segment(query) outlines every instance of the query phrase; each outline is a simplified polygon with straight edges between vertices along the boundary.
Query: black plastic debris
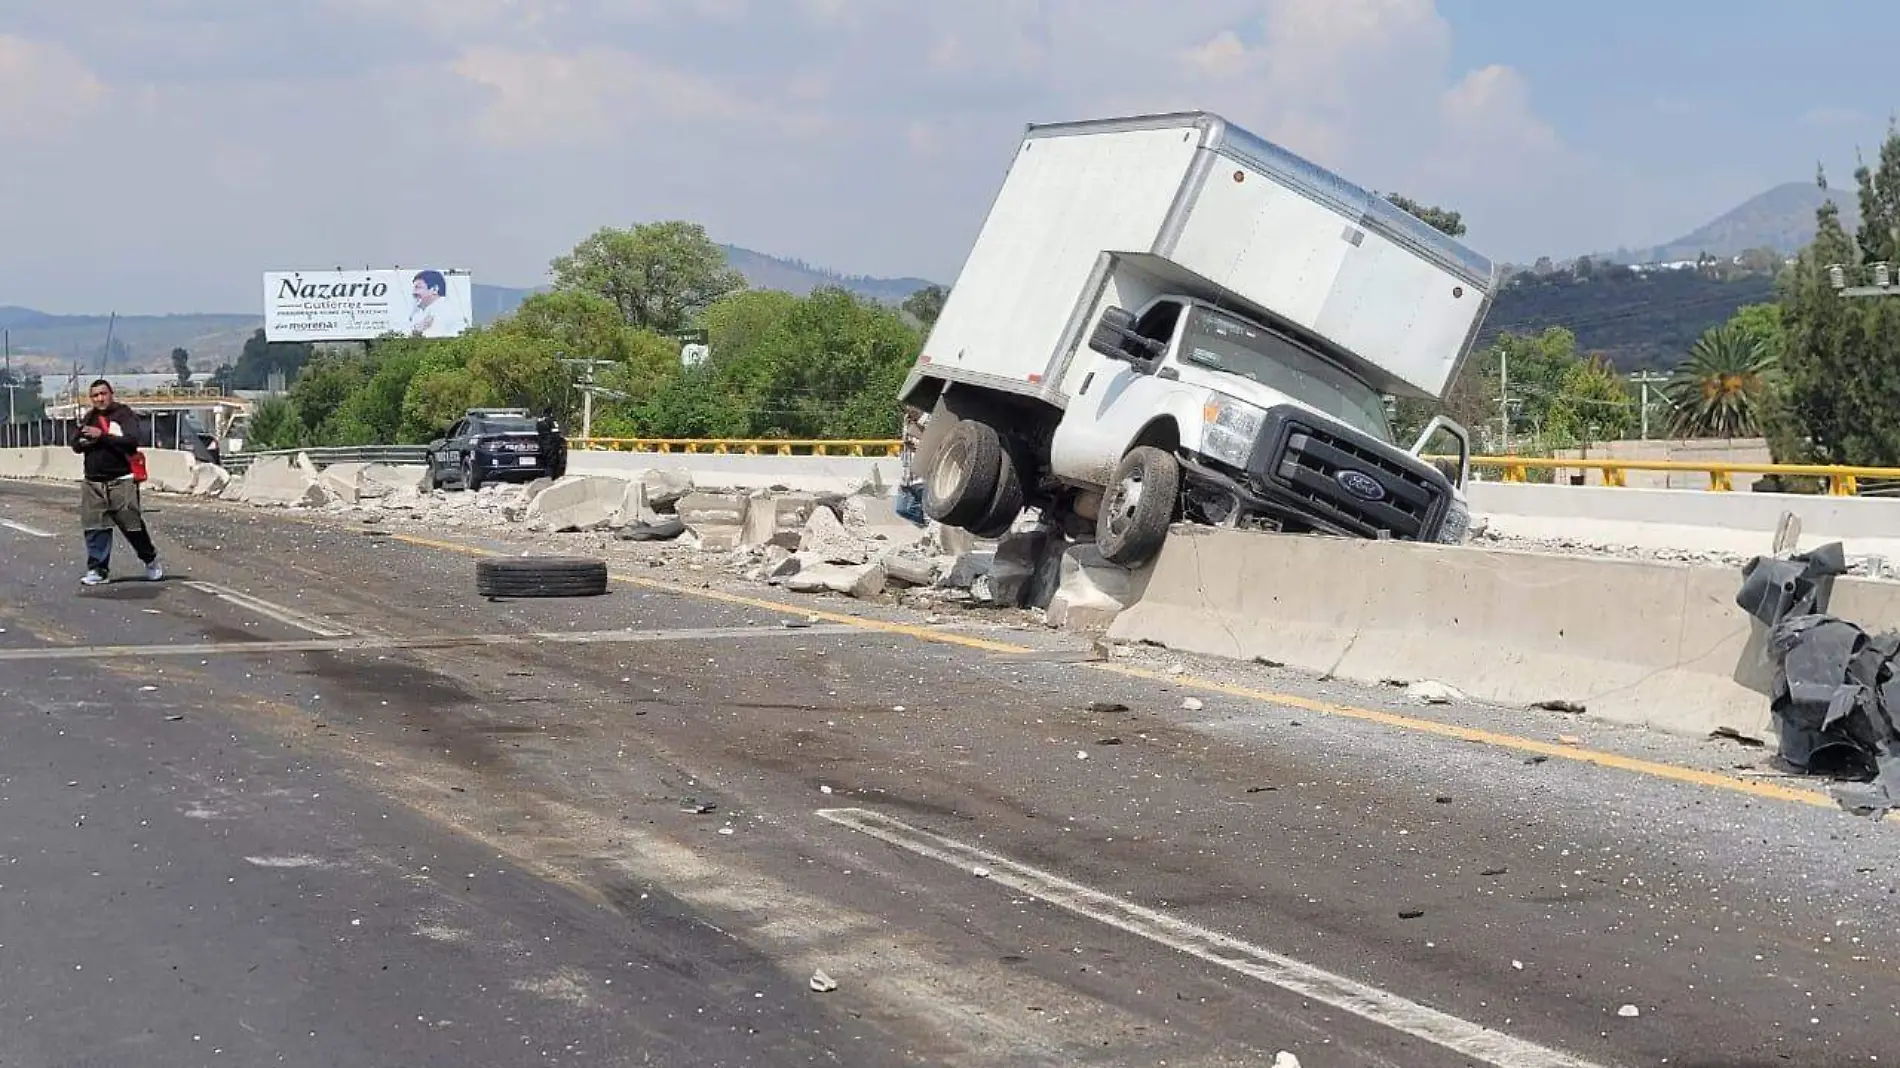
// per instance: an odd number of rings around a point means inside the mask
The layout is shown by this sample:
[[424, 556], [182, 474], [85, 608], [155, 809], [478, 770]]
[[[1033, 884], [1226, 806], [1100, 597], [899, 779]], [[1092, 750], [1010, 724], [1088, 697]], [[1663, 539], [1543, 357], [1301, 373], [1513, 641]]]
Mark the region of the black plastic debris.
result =
[[1836, 777], [1857, 784], [1835, 791], [1836, 800], [1854, 812], [1879, 817], [1900, 804], [1900, 667], [1900, 633], [1867, 634], [1861, 627], [1826, 613], [1835, 579], [1847, 572], [1843, 546], [1834, 542], [1789, 558], [1758, 557], [1745, 566], [1737, 604], [1769, 628], [1767, 655], [1775, 671], [1771, 707], [1783, 761], [1804, 773]]

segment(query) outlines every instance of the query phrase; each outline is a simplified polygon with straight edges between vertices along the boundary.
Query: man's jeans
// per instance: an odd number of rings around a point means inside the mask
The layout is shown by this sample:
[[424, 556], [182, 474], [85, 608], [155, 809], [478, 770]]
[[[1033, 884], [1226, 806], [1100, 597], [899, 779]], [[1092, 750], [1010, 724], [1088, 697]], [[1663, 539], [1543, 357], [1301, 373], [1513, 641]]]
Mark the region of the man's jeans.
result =
[[124, 534], [142, 563], [149, 564], [157, 559], [157, 550], [143, 522], [138, 483], [130, 479], [109, 482], [83, 482], [81, 511], [87, 554], [87, 569], [104, 575], [108, 573], [115, 529]]

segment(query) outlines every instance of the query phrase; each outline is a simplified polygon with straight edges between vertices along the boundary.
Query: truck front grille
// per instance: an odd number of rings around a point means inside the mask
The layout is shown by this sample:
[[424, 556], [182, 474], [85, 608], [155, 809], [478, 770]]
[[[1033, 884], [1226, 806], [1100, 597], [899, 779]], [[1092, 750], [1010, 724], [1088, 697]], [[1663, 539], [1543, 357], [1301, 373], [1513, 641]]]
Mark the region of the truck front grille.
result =
[[1364, 537], [1388, 536], [1400, 540], [1431, 540], [1446, 510], [1451, 486], [1441, 474], [1380, 441], [1322, 423], [1300, 409], [1288, 407], [1272, 410], [1254, 456], [1250, 474], [1268, 483], [1280, 499], [1295, 501], [1323, 522]]

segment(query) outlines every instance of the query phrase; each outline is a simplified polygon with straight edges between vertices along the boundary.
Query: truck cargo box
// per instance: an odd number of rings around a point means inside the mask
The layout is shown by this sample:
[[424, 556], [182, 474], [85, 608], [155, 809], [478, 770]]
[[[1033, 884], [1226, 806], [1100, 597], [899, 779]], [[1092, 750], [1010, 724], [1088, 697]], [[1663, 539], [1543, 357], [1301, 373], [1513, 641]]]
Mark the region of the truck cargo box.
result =
[[1228, 293], [1320, 343], [1377, 390], [1401, 396], [1442, 397], [1451, 386], [1489, 307], [1498, 277], [1492, 262], [1377, 196], [1212, 114], [1198, 112], [1031, 126], [919, 359], [917, 374], [1034, 396], [1064, 408], [1064, 373], [1071, 359], [1089, 359], [1085, 338], [1113, 257], [1158, 258], [1211, 294]]

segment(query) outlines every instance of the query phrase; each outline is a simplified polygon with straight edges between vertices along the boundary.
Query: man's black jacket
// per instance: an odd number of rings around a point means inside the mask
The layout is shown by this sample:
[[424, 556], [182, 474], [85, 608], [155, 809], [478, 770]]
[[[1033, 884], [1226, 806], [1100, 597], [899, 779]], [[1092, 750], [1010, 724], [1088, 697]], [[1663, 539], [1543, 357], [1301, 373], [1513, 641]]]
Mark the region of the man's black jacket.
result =
[[[88, 481], [114, 481], [132, 474], [131, 455], [140, 448], [142, 441], [139, 415], [129, 407], [116, 401], [104, 410], [89, 409], [76, 429], [71, 444], [73, 450], [83, 455], [84, 478]], [[88, 440], [78, 433], [83, 427], [100, 425], [104, 421], [117, 422], [122, 436], [115, 437], [108, 434], [94, 441]]]

